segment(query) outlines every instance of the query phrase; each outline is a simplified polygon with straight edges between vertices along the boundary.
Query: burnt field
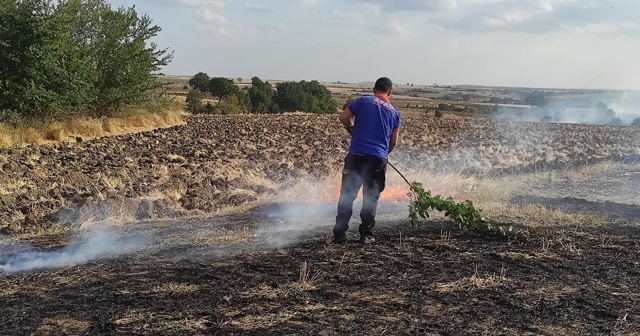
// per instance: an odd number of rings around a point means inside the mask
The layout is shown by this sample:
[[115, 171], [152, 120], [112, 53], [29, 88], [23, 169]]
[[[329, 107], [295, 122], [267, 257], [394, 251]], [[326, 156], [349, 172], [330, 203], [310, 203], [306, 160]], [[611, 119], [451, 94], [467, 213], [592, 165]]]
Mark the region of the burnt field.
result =
[[0, 150], [0, 217], [5, 236], [0, 239], [0, 296], [5, 304], [0, 309], [0, 333], [16, 335], [112, 334], [127, 335], [300, 335], [639, 335], [640, 323], [637, 288], [640, 284], [639, 166], [635, 161], [640, 143], [634, 127], [506, 122], [483, 119], [436, 119], [420, 115], [404, 117], [400, 146], [390, 159], [410, 177], [439, 192], [478, 201], [495, 224], [537, 227], [536, 234], [524, 242], [471, 234], [436, 215], [415, 228], [408, 225], [404, 187], [389, 170], [389, 187], [383, 194], [374, 246], [357, 245], [358, 199], [347, 246], [332, 246], [328, 242], [334, 216], [336, 177], [349, 140], [334, 116], [291, 115], [271, 116], [189, 117], [187, 125], [143, 133], [49, 146]]

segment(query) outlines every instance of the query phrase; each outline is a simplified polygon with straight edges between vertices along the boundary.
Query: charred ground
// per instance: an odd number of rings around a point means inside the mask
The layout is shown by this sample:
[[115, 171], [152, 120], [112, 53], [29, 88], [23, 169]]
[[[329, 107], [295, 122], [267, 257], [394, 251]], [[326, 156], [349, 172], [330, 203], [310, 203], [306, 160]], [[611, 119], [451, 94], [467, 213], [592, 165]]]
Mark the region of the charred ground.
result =
[[[3, 282], [0, 330], [9, 334], [111, 334], [134, 335], [221, 334], [272, 335], [290, 334], [329, 335], [345, 334], [516, 335], [632, 335], [640, 332], [636, 287], [640, 286], [639, 244], [640, 232], [637, 227], [618, 232], [609, 228], [596, 229], [560, 228], [525, 242], [507, 242], [468, 234], [445, 222], [433, 221], [416, 228], [407, 227], [406, 221], [397, 220], [401, 213], [383, 215], [379, 225], [377, 245], [362, 247], [353, 241], [338, 247], [327, 244], [326, 233], [316, 229], [285, 244], [279, 235], [242, 236], [242, 231], [257, 232], [263, 224], [275, 222], [268, 209], [261, 208], [242, 215], [227, 216], [210, 221], [159, 223], [138, 231], [156, 230], [158, 245], [135, 257], [98, 261], [85, 266], [6, 277]], [[239, 240], [215, 240], [213, 232], [239, 233]], [[209, 245], [198, 239], [183, 239], [209, 234]], [[300, 223], [316, 220], [329, 222], [331, 217], [327, 214]], [[181, 236], [181, 243], [173, 245], [168, 243]], [[278, 237], [278, 248], [268, 243]]]

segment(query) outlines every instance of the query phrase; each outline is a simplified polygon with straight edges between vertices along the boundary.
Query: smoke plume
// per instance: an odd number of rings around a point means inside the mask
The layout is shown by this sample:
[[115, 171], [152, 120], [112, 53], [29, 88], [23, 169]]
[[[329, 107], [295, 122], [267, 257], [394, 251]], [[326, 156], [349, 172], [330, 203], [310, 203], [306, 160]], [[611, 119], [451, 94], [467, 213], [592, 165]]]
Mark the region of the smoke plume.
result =
[[103, 230], [87, 232], [61, 249], [53, 250], [38, 250], [27, 244], [5, 244], [0, 244], [0, 273], [7, 274], [82, 265], [95, 260], [120, 256], [137, 251], [148, 242], [148, 237], [136, 236], [121, 236], [115, 232]]
[[609, 125], [640, 125], [640, 93], [631, 91], [599, 91], [574, 94], [554, 95], [547, 103], [540, 107], [516, 107], [501, 106], [498, 111], [498, 117], [511, 120], [526, 121], [542, 121], [562, 123]]

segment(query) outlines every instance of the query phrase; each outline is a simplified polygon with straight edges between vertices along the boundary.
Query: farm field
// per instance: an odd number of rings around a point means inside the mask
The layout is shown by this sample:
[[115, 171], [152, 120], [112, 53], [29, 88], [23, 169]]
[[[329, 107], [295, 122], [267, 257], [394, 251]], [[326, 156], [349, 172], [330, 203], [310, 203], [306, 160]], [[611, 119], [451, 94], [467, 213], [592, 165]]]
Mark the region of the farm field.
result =
[[[437, 193], [472, 200], [484, 208], [486, 217], [496, 224], [537, 227], [538, 233], [526, 241], [510, 241], [467, 233], [437, 215], [415, 228], [407, 224], [407, 187], [391, 168], [379, 215], [376, 245], [362, 247], [354, 242], [338, 247], [328, 244], [337, 193], [337, 176], [349, 139], [333, 115], [286, 114], [265, 116], [189, 116], [186, 125], [74, 143], [0, 149], [0, 222], [5, 235], [0, 242], [0, 269], [3, 279], [0, 330], [2, 334], [252, 334], [307, 334], [560, 335], [593, 334], [633, 335], [640, 333], [636, 288], [640, 285], [638, 216], [640, 212], [638, 149], [640, 145], [636, 127], [516, 122], [467, 117], [443, 119], [424, 114], [405, 114], [400, 145], [389, 159], [411, 180], [418, 180]], [[38, 265], [55, 265], [53, 269], [40, 269]]]

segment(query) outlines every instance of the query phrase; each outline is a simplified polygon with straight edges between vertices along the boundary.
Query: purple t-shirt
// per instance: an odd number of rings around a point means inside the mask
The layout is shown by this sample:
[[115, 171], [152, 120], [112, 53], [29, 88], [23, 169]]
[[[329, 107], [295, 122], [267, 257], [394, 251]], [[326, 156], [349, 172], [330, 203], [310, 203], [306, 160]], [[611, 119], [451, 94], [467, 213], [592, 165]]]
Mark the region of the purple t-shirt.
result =
[[355, 121], [352, 136], [351, 144], [349, 152], [353, 154], [361, 154], [377, 156], [386, 159], [388, 156], [389, 144], [392, 133], [400, 131], [400, 115], [396, 108], [389, 102], [376, 96], [363, 96], [349, 105], [349, 109], [355, 117]]

